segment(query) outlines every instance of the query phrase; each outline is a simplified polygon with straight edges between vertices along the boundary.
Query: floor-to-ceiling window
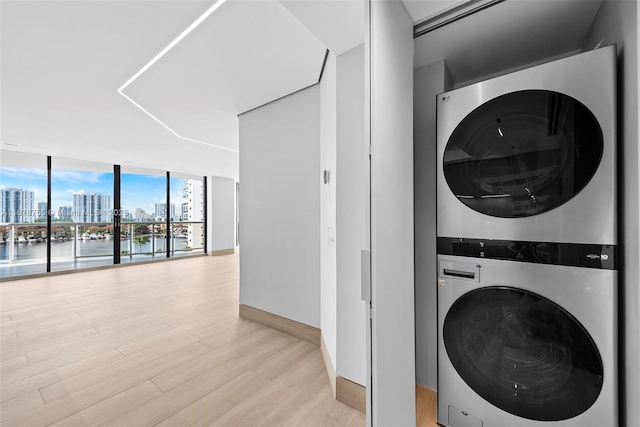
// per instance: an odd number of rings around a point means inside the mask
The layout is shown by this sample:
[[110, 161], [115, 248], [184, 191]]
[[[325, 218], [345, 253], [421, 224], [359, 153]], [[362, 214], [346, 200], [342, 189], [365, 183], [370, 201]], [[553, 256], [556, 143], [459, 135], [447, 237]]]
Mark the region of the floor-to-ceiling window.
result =
[[0, 222], [0, 277], [16, 275], [40, 273], [46, 272], [47, 208], [47, 156], [8, 151], [3, 153], [0, 159], [0, 212], [2, 216]]
[[131, 261], [143, 261], [161, 258], [165, 258], [168, 246], [167, 229], [168, 216], [172, 215], [176, 208], [171, 204], [167, 205], [167, 181], [166, 172], [154, 170], [123, 167], [121, 173], [121, 189], [122, 207], [121, 228], [121, 256], [122, 262]]
[[205, 189], [202, 177], [176, 173], [171, 175], [170, 182], [170, 191], [172, 208], [176, 207], [171, 216], [171, 252], [172, 256], [186, 255], [203, 251], [205, 239], [204, 228], [204, 205]]
[[59, 271], [101, 265], [109, 265], [113, 263], [113, 166], [105, 163], [83, 161], [65, 158], [53, 157], [51, 163], [52, 236], [51, 253], [51, 271]]
[[165, 171], [118, 166], [99, 162], [38, 155], [2, 150], [0, 161], [0, 187], [2, 191], [2, 217], [0, 223], [0, 277], [11, 277], [99, 266], [135, 262], [206, 253], [206, 178]]

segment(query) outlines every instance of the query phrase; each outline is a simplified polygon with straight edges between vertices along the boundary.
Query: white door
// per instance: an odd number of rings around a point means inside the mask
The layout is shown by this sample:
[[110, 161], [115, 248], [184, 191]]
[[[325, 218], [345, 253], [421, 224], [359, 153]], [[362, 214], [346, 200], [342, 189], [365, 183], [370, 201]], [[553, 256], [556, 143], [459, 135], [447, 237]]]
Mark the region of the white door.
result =
[[368, 350], [367, 419], [368, 425], [385, 426], [415, 426], [415, 351], [414, 326], [413, 183], [413, 22], [399, 0], [366, 0], [367, 34], [365, 40], [365, 65], [366, 69], [365, 110], [366, 141], [371, 146], [365, 148], [370, 168], [365, 179], [370, 190], [370, 197], [365, 202], [367, 206], [368, 236], [367, 247], [371, 252], [371, 282], [369, 292], [371, 304], [371, 319], [368, 323]]

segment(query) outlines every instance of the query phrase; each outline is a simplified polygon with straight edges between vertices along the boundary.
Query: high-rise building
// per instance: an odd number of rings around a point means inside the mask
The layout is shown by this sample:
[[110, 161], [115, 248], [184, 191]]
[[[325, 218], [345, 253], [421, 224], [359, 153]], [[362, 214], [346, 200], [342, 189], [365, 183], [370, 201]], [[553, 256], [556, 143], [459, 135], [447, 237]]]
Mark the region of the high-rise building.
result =
[[153, 218], [151, 214], [146, 213], [146, 211], [140, 208], [135, 208], [132, 219], [137, 222], [140, 222], [152, 220]]
[[188, 206], [189, 206], [187, 202], [181, 204], [181, 213], [180, 220], [188, 220], [188, 214], [189, 210]]
[[73, 194], [73, 209], [72, 214], [74, 222], [87, 222], [87, 209], [86, 196], [82, 194]]
[[37, 220], [46, 220], [47, 216], [47, 202], [38, 202], [37, 207], [38, 205], [37, 212]]
[[[167, 203], [155, 203], [155, 217], [156, 221], [166, 221], [167, 217]], [[175, 204], [171, 203], [169, 210], [169, 218], [173, 219], [177, 219], [175, 213], [176, 209]]]
[[74, 204], [73, 209], [74, 221], [79, 222], [111, 222], [112, 218], [111, 207], [111, 197], [99, 193], [89, 194], [74, 194]]
[[73, 219], [73, 207], [71, 206], [60, 206], [58, 210], [58, 220], [61, 221], [72, 221]]
[[133, 213], [127, 210], [128, 211], [123, 211], [121, 214], [121, 220], [128, 221], [133, 221], [134, 217], [133, 218]]
[[166, 203], [156, 203], [155, 206], [154, 214], [154, 218], [159, 221], [167, 220], [166, 219]]
[[36, 218], [36, 213], [34, 209], [34, 192], [17, 188], [4, 188], [1, 190], [0, 209], [2, 217], [2, 222], [11, 223], [34, 223]]
[[[187, 221], [203, 221], [204, 215], [204, 190], [202, 181], [187, 179], [185, 183], [185, 186], [187, 190], [185, 197], [187, 206]], [[203, 224], [188, 224], [188, 246], [192, 248], [203, 248], [204, 234]]]

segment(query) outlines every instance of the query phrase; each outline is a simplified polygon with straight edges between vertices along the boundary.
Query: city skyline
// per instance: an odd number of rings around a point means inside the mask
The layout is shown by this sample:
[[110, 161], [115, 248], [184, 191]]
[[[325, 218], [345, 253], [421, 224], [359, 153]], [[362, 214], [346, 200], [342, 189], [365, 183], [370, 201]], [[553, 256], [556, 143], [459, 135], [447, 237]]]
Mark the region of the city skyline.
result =
[[[56, 215], [60, 209], [74, 205], [74, 195], [104, 194], [113, 198], [113, 173], [107, 173], [76, 171], [52, 170], [52, 208]], [[156, 204], [161, 203], [166, 203], [166, 178], [162, 176], [131, 174], [121, 174], [121, 197], [123, 211], [129, 212], [133, 215], [136, 209], [143, 209], [146, 213], [154, 215]], [[16, 168], [8, 168], [2, 167], [0, 171], [0, 188], [19, 188], [26, 191], [34, 191], [34, 205], [46, 201], [46, 170], [40, 169]], [[180, 206], [184, 201], [184, 178], [170, 178], [171, 203]]]

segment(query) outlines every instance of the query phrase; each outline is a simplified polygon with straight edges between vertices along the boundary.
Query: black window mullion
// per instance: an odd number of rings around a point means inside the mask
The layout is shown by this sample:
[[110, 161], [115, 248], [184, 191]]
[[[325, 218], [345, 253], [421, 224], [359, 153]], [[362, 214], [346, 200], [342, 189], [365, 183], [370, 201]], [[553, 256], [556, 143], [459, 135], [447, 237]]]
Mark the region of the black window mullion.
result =
[[47, 216], [46, 214], [47, 221], [46, 258], [46, 269], [47, 273], [51, 272], [51, 246], [52, 224], [52, 197], [51, 172], [52, 160], [51, 156], [47, 156]]
[[207, 254], [207, 197], [207, 178], [205, 175], [203, 178], [203, 234], [204, 238], [203, 247], [204, 254]]
[[166, 241], [166, 257], [170, 259], [171, 243], [171, 221], [170, 212], [171, 214], [170, 205], [170, 173], [168, 170], [166, 173], [166, 231], [165, 235]]
[[113, 227], [113, 264], [120, 264], [121, 260], [121, 218], [122, 214], [121, 197], [121, 169], [120, 165], [114, 165], [114, 187], [113, 192], [114, 196]]

